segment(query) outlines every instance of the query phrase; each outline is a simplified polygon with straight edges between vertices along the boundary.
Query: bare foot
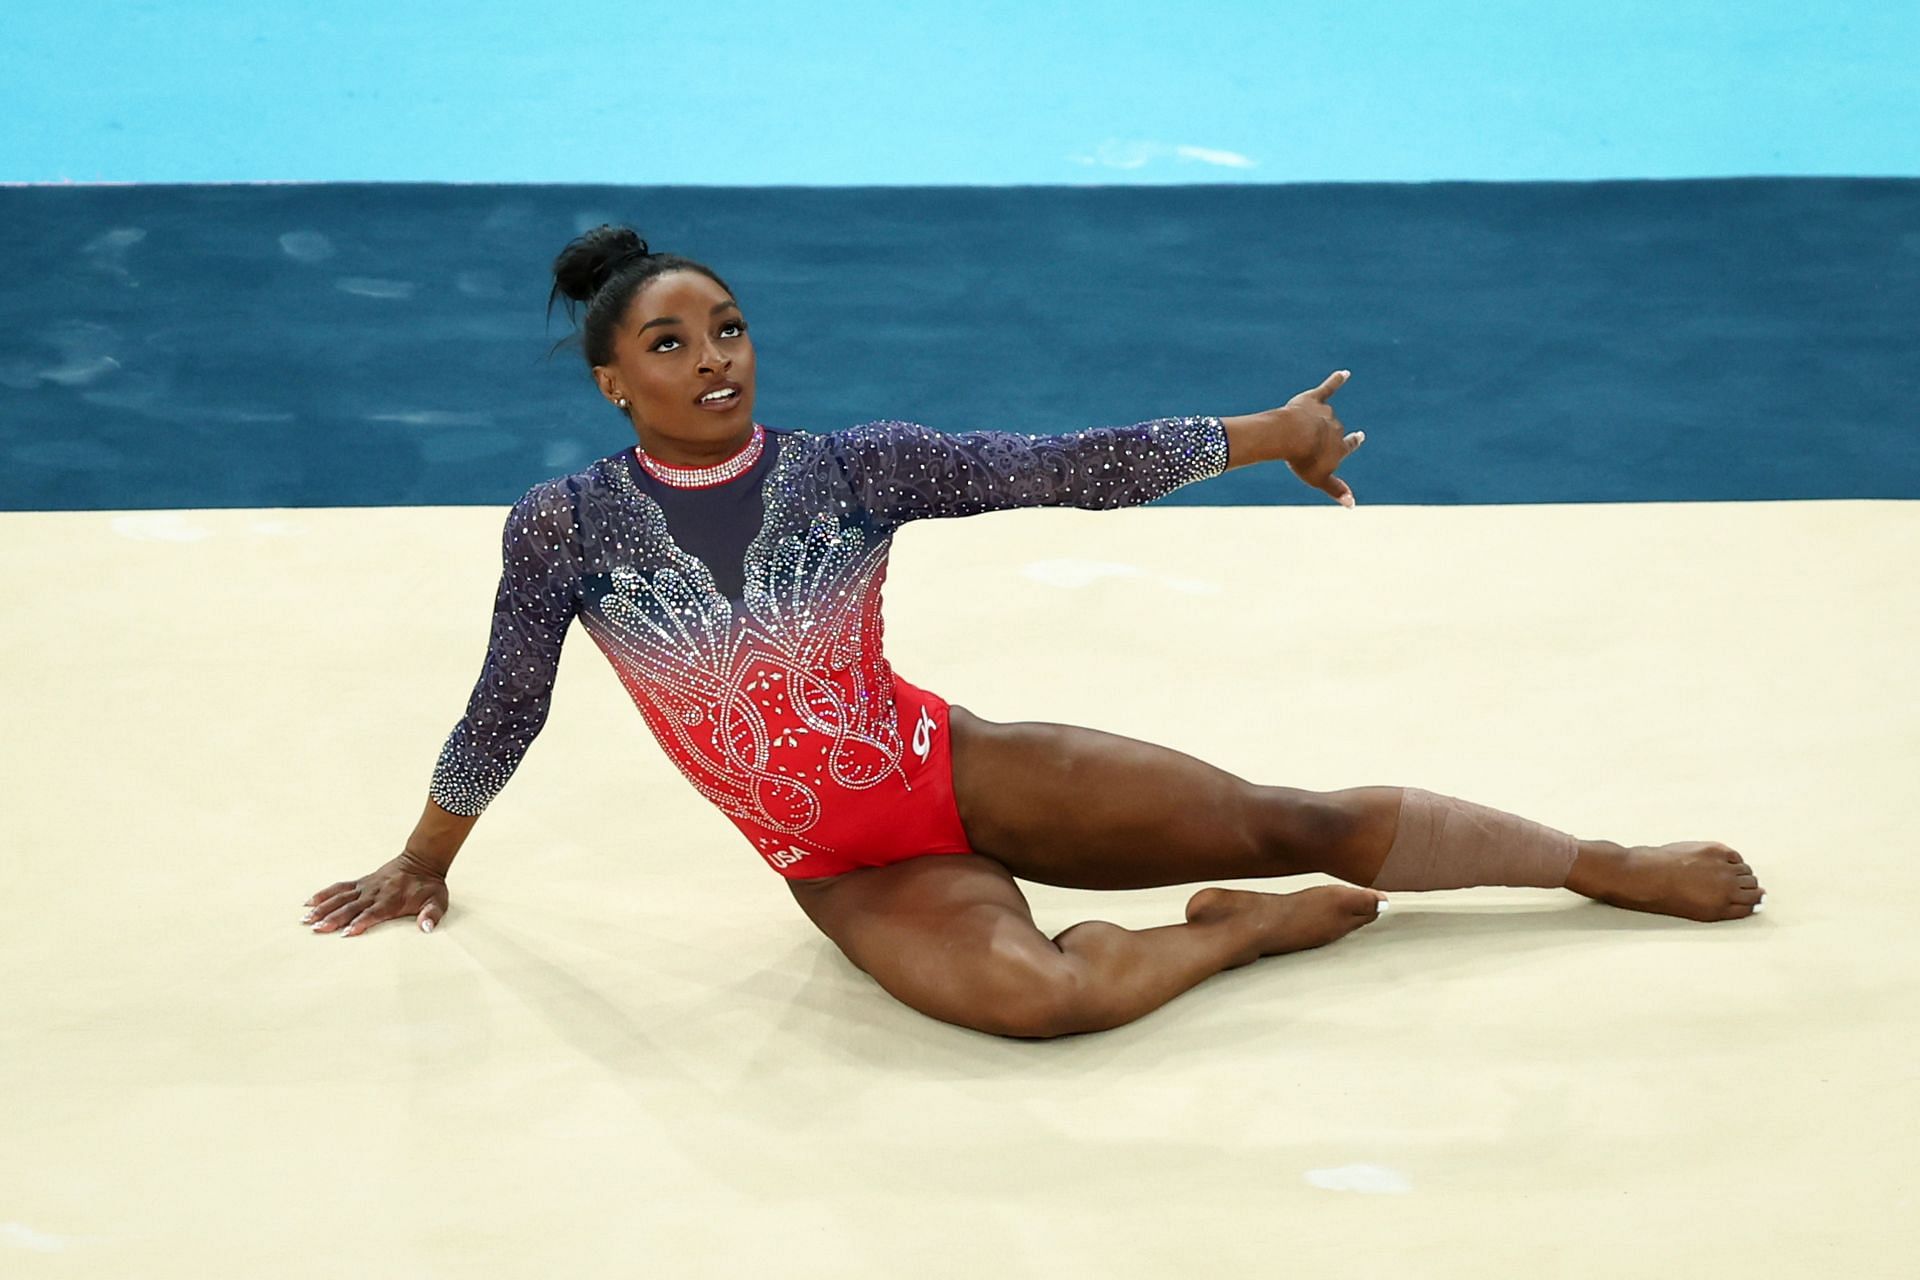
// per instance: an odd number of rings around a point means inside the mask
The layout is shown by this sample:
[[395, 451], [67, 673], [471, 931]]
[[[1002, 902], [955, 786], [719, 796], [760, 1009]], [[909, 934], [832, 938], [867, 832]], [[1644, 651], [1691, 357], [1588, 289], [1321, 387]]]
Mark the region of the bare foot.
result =
[[1588, 897], [1623, 908], [1705, 921], [1746, 918], [1759, 908], [1764, 892], [1751, 868], [1738, 852], [1718, 842], [1683, 842], [1664, 845], [1627, 847], [1611, 842], [1582, 842], [1567, 887]]
[[1387, 895], [1372, 889], [1343, 886], [1321, 886], [1290, 893], [1280, 894], [1209, 887], [1196, 892], [1187, 903], [1186, 918], [1190, 924], [1225, 924], [1245, 930], [1246, 953], [1231, 968], [1264, 956], [1320, 947], [1376, 919]]

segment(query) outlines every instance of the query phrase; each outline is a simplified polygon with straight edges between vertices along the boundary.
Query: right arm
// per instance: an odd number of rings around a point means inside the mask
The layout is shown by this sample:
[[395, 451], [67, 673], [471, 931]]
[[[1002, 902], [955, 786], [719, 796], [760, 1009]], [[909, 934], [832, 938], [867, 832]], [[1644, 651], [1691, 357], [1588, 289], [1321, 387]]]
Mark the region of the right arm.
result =
[[425, 825], [433, 818], [434, 830], [418, 834], [443, 837], [450, 828], [436, 816], [477, 818], [510, 779], [547, 718], [564, 639], [577, 608], [578, 558], [573, 548], [572, 499], [562, 483], [550, 482], [530, 490], [510, 511], [502, 536], [502, 569], [496, 593], [487, 651], [464, 713], [447, 738], [433, 770]]
[[423, 930], [430, 929], [447, 907], [446, 871], [481, 814], [513, 774], [547, 717], [562, 645], [577, 606], [578, 561], [574, 550], [571, 496], [563, 482], [548, 482], [529, 491], [509, 512], [502, 538], [502, 565], [486, 656], [463, 716], [450, 733], [435, 764], [426, 806], [402, 852], [367, 877], [330, 886], [309, 898], [307, 916], [317, 931], [361, 932], [386, 919], [415, 914]]

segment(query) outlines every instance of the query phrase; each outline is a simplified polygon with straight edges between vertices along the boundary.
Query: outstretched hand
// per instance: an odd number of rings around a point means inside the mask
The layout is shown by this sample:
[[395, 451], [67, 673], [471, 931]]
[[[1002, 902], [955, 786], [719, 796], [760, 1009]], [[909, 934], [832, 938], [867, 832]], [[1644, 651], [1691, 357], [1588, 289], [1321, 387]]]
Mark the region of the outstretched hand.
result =
[[1347, 434], [1329, 402], [1333, 394], [1350, 378], [1350, 371], [1339, 370], [1330, 375], [1320, 386], [1295, 396], [1278, 412], [1288, 420], [1289, 447], [1285, 462], [1304, 483], [1325, 492], [1349, 508], [1356, 506], [1350, 487], [1333, 472], [1366, 439], [1364, 431]]

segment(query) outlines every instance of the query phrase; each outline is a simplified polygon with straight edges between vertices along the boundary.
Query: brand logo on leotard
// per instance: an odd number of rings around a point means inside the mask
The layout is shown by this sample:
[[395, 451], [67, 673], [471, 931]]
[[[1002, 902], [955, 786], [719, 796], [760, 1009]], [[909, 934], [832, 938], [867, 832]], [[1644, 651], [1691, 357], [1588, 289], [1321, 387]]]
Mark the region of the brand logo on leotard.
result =
[[935, 726], [935, 722], [924, 706], [920, 710], [920, 718], [916, 725], [911, 746], [923, 762], [927, 759], [931, 744], [931, 732]]
[[784, 850], [762, 850], [770, 864], [777, 870], [799, 863], [807, 855], [807, 851], [799, 849], [790, 845]]

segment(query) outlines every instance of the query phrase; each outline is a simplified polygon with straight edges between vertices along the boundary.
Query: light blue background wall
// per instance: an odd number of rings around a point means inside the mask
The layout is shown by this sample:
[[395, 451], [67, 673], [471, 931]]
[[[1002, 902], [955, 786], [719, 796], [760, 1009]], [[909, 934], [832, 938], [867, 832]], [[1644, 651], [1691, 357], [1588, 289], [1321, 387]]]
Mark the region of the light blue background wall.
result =
[[555, 3], [551, 0], [107, 3], [102, 0], [8, 0], [0, 19], [0, 181], [433, 181], [755, 185], [1029, 184], [1586, 179], [1768, 175], [1911, 176], [1920, 174], [1920, 3], [1910, 0], [1690, 4], [1682, 0], [1454, 3], [1420, 0], [1301, 4], [1105, 0], [1077, 5], [981, 0], [965, 3]]

